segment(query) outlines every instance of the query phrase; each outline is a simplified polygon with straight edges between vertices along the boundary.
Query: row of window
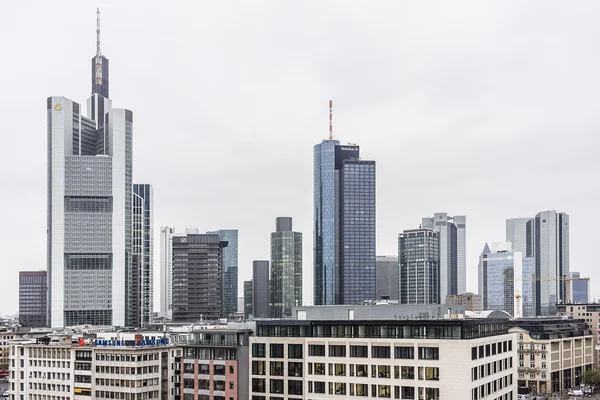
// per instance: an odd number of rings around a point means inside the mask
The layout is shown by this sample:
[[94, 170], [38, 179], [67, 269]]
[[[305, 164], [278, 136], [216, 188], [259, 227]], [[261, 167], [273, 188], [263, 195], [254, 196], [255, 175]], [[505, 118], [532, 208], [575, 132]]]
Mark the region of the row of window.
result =
[[[207, 379], [198, 379], [198, 389], [203, 390], [211, 390], [211, 381]], [[226, 391], [226, 382], [222, 380], [213, 380], [213, 389], [219, 391]], [[184, 388], [195, 388], [195, 379], [185, 378], [184, 381]], [[233, 380], [228, 383], [229, 390], [234, 390], [235, 386]]]
[[478, 366], [472, 368], [472, 381], [484, 378], [488, 376], [508, 369], [511, 369], [513, 364], [512, 357]]
[[[226, 366], [222, 365], [215, 364], [213, 367], [213, 375], [225, 375], [226, 371]], [[210, 364], [198, 364], [198, 374], [209, 375], [210, 373]], [[183, 373], [195, 373], [195, 364], [191, 363], [184, 363]], [[234, 366], [229, 366], [229, 374], [234, 374]]]
[[485, 345], [475, 346], [472, 347], [472, 360], [478, 360], [476, 359], [487, 357], [512, 351], [512, 340], [507, 340], [509, 341], [504, 341]]
[[341, 383], [328, 382], [326, 387], [325, 382], [316, 382], [309, 381], [308, 386], [308, 393], [346, 395], [362, 397], [369, 397], [369, 393], [371, 398], [392, 398], [392, 391], [394, 399], [411, 399], [436, 400], [440, 399], [440, 392], [439, 388], [418, 387], [383, 385], [355, 383]]
[[477, 387], [472, 390], [472, 400], [477, 400], [490, 395], [507, 387], [513, 384], [513, 375], [511, 374], [495, 380], [486, 384], [481, 385]]

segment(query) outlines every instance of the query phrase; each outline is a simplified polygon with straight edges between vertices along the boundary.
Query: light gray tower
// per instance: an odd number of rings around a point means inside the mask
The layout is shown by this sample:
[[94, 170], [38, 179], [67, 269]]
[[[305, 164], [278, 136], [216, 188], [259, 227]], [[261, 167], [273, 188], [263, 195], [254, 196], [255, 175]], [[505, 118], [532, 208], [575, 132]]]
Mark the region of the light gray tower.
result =
[[398, 284], [399, 280], [399, 270], [398, 257], [394, 256], [377, 256], [376, 261], [376, 300], [398, 300], [399, 292], [399, 288]]
[[159, 316], [170, 318], [172, 317], [171, 309], [172, 301], [172, 275], [173, 271], [172, 266], [172, 240], [175, 229], [174, 227], [163, 226], [160, 230], [160, 261], [159, 265], [160, 269], [159, 286]]
[[302, 306], [302, 233], [292, 231], [292, 218], [286, 217], [278, 217], [276, 220], [276, 232], [271, 233], [271, 278], [270, 282], [271, 294], [271, 318], [283, 318], [292, 316], [292, 308], [296, 306]]
[[531, 235], [527, 235], [527, 225], [533, 218], [513, 218], [506, 220], [506, 241], [511, 243], [513, 251], [517, 251], [522, 253], [524, 257], [532, 257], [532, 251], [533, 245]]
[[[147, 184], [133, 184], [133, 237], [132, 241], [133, 245], [133, 254], [139, 256], [139, 262], [138, 279], [136, 283], [138, 289], [137, 298], [132, 301], [137, 303], [139, 310], [139, 316], [132, 321], [134, 326], [144, 326], [150, 322], [150, 315], [153, 309], [153, 273], [154, 265], [153, 204], [153, 189], [151, 185]], [[137, 266], [132, 265], [132, 270]], [[132, 273], [133, 277], [137, 274]]]
[[406, 230], [398, 237], [399, 289], [399, 304], [440, 304], [440, 279], [439, 275], [440, 267], [440, 233], [431, 229], [417, 229], [413, 230]]
[[64, 97], [56, 96], [47, 98], [48, 168], [48, 296], [48, 320], [51, 327], [56, 328], [81, 324], [124, 326], [130, 321], [132, 272], [132, 164], [133, 112], [123, 109], [114, 109], [108, 95], [108, 60], [100, 53], [98, 16], [98, 28], [97, 53], [93, 60], [92, 95], [88, 101], [87, 116], [82, 115], [80, 104]]
[[223, 240], [228, 242], [228, 246], [223, 249], [223, 315], [226, 317], [233, 313], [237, 312], [238, 288], [238, 230], [220, 230], [213, 232], [208, 232], [208, 234], [218, 234], [221, 238]]
[[440, 243], [440, 300], [445, 301], [447, 294], [462, 294], [466, 293], [466, 216], [458, 216], [452, 217], [447, 215], [447, 213], [435, 213], [433, 218], [427, 217], [422, 219], [422, 228], [433, 229], [440, 233], [439, 239]]

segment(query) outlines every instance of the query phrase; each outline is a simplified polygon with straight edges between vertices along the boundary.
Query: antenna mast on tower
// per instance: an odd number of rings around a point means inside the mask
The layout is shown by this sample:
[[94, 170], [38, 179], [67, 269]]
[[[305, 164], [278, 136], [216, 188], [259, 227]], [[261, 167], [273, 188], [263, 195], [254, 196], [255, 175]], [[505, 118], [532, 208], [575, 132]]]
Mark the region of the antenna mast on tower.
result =
[[331, 140], [333, 139], [332, 130], [332, 100], [330, 100], [329, 103], [329, 140]]
[[100, 43], [100, 12], [98, 7], [97, 10], [97, 27], [96, 31], [97, 35], [97, 43], [96, 66], [95, 81], [98, 85], [102, 84], [102, 57]]

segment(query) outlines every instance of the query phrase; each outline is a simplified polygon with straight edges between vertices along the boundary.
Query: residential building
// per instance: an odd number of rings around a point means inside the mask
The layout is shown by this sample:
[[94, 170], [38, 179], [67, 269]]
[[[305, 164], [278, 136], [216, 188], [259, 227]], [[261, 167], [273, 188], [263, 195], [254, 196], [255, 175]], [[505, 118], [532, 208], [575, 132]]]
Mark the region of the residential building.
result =
[[581, 383], [580, 379], [583, 372], [593, 368], [593, 337], [582, 320], [567, 319], [552, 317], [547, 318], [539, 318], [517, 319], [512, 322], [515, 327], [510, 330], [511, 334], [516, 334], [518, 347], [518, 388], [528, 387], [531, 393], [542, 394], [548, 394], [566, 390], [577, 386]]
[[464, 306], [466, 310], [471, 311], [483, 311], [482, 298], [480, 294], [476, 294], [469, 292], [464, 294], [458, 295], [447, 295], [445, 304], [450, 305], [455, 305]]
[[229, 244], [218, 235], [214, 234], [203, 234], [189, 233], [185, 235], [175, 235], [172, 239], [173, 266], [172, 305], [172, 318], [174, 322], [192, 322], [200, 320], [215, 320], [223, 317], [222, 294], [223, 288], [222, 261], [223, 249]]
[[174, 393], [180, 395], [173, 398], [245, 400], [249, 398], [249, 337], [252, 333], [248, 330], [224, 329], [200, 329], [191, 332], [182, 341], [177, 341], [176, 345], [182, 347], [182, 357], [174, 359], [176, 375], [175, 373]]
[[147, 346], [137, 345], [138, 341], [96, 341], [95, 346], [69, 339], [50, 341], [45, 342], [41, 339], [33, 340], [20, 340], [11, 342], [11, 363], [9, 371], [10, 392], [13, 400], [24, 399], [41, 400], [50, 398], [76, 400], [89, 398], [100, 399], [169, 399], [167, 390], [169, 377], [168, 370], [169, 351], [174, 347], [167, 345], [159, 345], [163, 340], [154, 341], [152, 345]]
[[271, 233], [270, 241], [271, 245], [271, 269], [270, 290], [271, 318], [283, 318], [291, 316], [292, 307], [298, 306], [302, 306], [302, 233], [292, 231], [292, 218], [286, 217], [278, 217], [276, 220], [276, 232]]
[[504, 399], [516, 399], [516, 337], [508, 332], [510, 327], [508, 320], [488, 319], [449, 319], [431, 320], [419, 319], [407, 320], [385, 319], [381, 320], [319, 320], [273, 320], [257, 321], [255, 335], [250, 338], [251, 349], [250, 360], [251, 377], [249, 388], [252, 400], [266, 400], [268, 396], [278, 396], [282, 398], [315, 400], [349, 398], [356, 396], [431, 400], [438, 399], [479, 399], [483, 398]]
[[432, 229], [439, 232], [439, 260], [440, 299], [445, 299], [448, 294], [466, 294], [466, 216], [458, 216], [452, 217], [447, 215], [447, 213], [435, 213], [433, 217], [422, 218], [422, 228]]
[[237, 312], [238, 280], [238, 230], [230, 229], [228, 230], [220, 230], [213, 232], [206, 232], [209, 234], [218, 234], [222, 240], [227, 241], [228, 245], [223, 250], [223, 315], [228, 316]]
[[269, 304], [270, 298], [269, 267], [269, 260], [255, 260], [253, 263], [252, 292], [252, 312], [254, 318], [266, 318], [270, 317], [270, 308]]
[[580, 319], [585, 321], [588, 329], [593, 337], [594, 355], [593, 359], [594, 361], [594, 368], [596, 369], [600, 368], [600, 304], [596, 303], [587, 303], [585, 304], [561, 304], [557, 305], [557, 315], [564, 317], [571, 317], [574, 319]]
[[154, 199], [153, 189], [150, 184], [133, 184], [133, 229], [132, 233], [133, 239], [133, 254], [138, 254], [140, 258], [139, 281], [136, 282], [139, 289], [139, 293], [136, 300], [139, 304], [139, 319], [133, 319], [134, 325], [140, 327], [146, 325], [150, 322], [150, 315], [153, 309], [154, 261], [154, 234], [153, 211]]
[[243, 317], [245, 321], [253, 317], [253, 309], [252, 305], [253, 297], [253, 280], [244, 281], [244, 295], [243, 302], [244, 300], [243, 309]]
[[525, 273], [523, 269], [524, 260], [521, 252], [513, 252], [510, 242], [493, 242], [491, 250], [487, 243], [480, 257], [478, 279], [479, 293], [482, 295], [483, 310], [503, 310], [515, 318], [535, 316], [533, 312], [534, 308], [533, 296], [532, 273], [533, 260], [529, 259]]
[[585, 279], [580, 279], [581, 277], [579, 272], [571, 272], [571, 278], [574, 278], [571, 282], [571, 287], [572, 299], [569, 300], [575, 303], [580, 303], [585, 304], [589, 303], [589, 293], [590, 281]]
[[19, 324], [24, 327], [47, 327], [47, 271], [19, 271]]
[[98, 28], [97, 52], [92, 59], [92, 93], [87, 102], [87, 112], [84, 117], [81, 105], [65, 97], [55, 96], [47, 98], [48, 175], [47, 179], [48, 197], [47, 231], [48, 311], [48, 324], [54, 328], [87, 324], [125, 327], [130, 320], [132, 244], [132, 166], [133, 114], [130, 110], [113, 108], [109, 97], [108, 60], [101, 52]]
[[366, 300], [375, 300], [375, 234], [375, 162], [359, 159], [359, 145], [341, 145], [339, 141], [330, 139], [314, 146], [314, 304], [332, 305], [337, 304], [361, 304]]
[[173, 227], [164, 226], [160, 228], [160, 265], [159, 294], [160, 298], [159, 303], [159, 316], [164, 317], [171, 317], [172, 293], [172, 278], [173, 274], [172, 261], [172, 238], [176, 229]]
[[399, 271], [398, 256], [376, 256], [376, 300], [399, 300]]
[[406, 230], [398, 236], [399, 270], [399, 304], [440, 304], [440, 245], [440, 233], [431, 229], [423, 229]]

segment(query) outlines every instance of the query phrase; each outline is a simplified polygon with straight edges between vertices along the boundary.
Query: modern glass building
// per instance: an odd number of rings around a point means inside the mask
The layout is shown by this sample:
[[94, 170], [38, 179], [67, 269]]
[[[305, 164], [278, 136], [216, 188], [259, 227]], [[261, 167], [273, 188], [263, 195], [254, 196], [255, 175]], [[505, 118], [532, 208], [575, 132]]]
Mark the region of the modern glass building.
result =
[[84, 116], [80, 104], [64, 97], [56, 96], [47, 98], [48, 176], [48, 244], [47, 248], [48, 294], [48, 324], [54, 328], [76, 325], [101, 325], [124, 326], [130, 321], [132, 272], [132, 160], [133, 114], [130, 110], [112, 108], [112, 103], [108, 96], [108, 59], [101, 54], [98, 37], [97, 55], [92, 59], [92, 94], [87, 103], [87, 112]]
[[430, 229], [406, 230], [398, 236], [399, 290], [399, 304], [440, 304], [440, 278], [439, 274], [440, 268], [440, 233]]
[[466, 293], [466, 216], [458, 216], [452, 217], [447, 215], [447, 213], [435, 213], [433, 217], [422, 218], [422, 228], [432, 229], [440, 232], [440, 300], [445, 301], [447, 295], [458, 295]]
[[276, 220], [276, 232], [271, 233], [271, 277], [270, 281], [271, 297], [271, 318], [283, 318], [292, 316], [292, 308], [298, 306], [302, 306], [302, 233], [292, 231], [292, 218], [286, 217], [278, 217]]
[[[572, 302], [577, 303], [582, 303], [584, 304], [589, 303], [589, 287], [590, 281], [581, 279], [575, 279], [571, 281], [572, 287]], [[571, 275], [572, 278], [580, 278], [580, 272], [572, 272]]]
[[[133, 230], [132, 232], [133, 254], [139, 254], [139, 259], [138, 264], [140, 269], [137, 273], [138, 279], [134, 284], [138, 286], [137, 303], [139, 307], [139, 316], [132, 321], [133, 326], [144, 326], [150, 322], [150, 315], [153, 310], [153, 278], [154, 260], [153, 253], [154, 249], [153, 220], [153, 189], [151, 185], [147, 184], [133, 184]], [[132, 262], [132, 269], [136, 265]]]
[[24, 327], [47, 327], [47, 271], [19, 271], [19, 324]]
[[348, 304], [361, 304], [366, 300], [375, 300], [375, 162], [359, 159], [359, 147], [355, 145], [342, 145], [336, 140], [325, 140], [314, 147], [314, 304], [319, 305]]
[[238, 288], [238, 230], [220, 230], [213, 232], [206, 232], [209, 234], [218, 234], [222, 240], [227, 241], [228, 245], [223, 250], [223, 278], [224, 282], [223, 293], [223, 305], [224, 317], [237, 312]]
[[253, 309], [252, 305], [253, 297], [253, 280], [244, 281], [244, 288], [243, 307], [243, 311], [244, 319], [247, 320], [253, 316]]

